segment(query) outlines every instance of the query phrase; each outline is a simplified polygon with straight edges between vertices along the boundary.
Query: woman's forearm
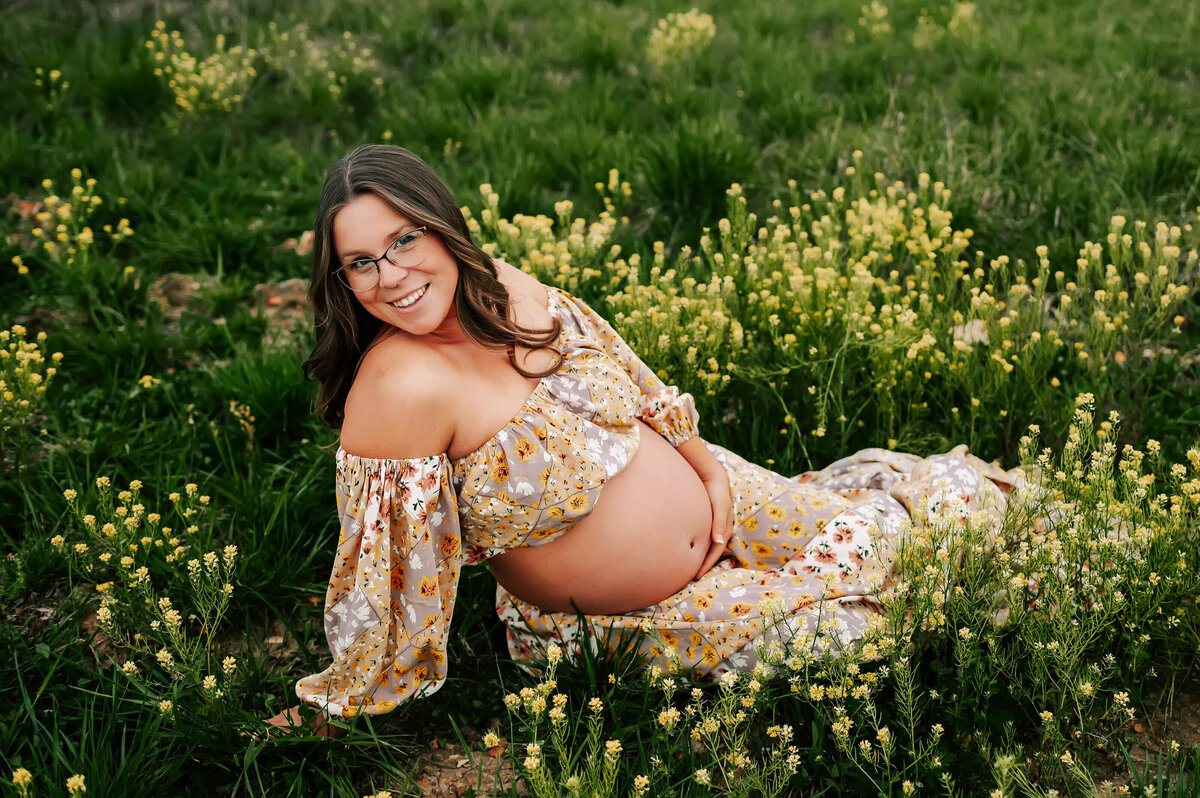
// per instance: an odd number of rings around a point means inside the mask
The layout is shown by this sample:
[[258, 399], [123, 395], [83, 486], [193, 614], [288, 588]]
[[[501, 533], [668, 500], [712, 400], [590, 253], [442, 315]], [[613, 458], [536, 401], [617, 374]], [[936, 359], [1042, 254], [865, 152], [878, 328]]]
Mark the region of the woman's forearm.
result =
[[696, 472], [703, 482], [707, 482], [713, 479], [727, 478], [725, 470], [716, 459], [699, 436], [692, 437], [675, 448]]

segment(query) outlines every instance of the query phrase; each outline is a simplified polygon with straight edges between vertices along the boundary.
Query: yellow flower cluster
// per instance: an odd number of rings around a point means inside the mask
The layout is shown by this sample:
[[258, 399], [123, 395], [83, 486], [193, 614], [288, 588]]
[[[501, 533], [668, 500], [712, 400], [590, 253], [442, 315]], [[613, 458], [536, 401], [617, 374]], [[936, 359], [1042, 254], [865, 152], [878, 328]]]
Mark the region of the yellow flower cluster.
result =
[[[215, 707], [225, 697], [237, 663], [230, 656], [219, 662], [216, 635], [233, 593], [238, 551], [232, 544], [212, 551], [211, 530], [203, 520], [212, 502], [194, 482], [167, 496], [177, 526], [166, 526], [163, 514], [149, 510], [142, 501], [143, 483], [134, 479], [125, 490], [115, 491], [110, 478], [103, 476], [96, 479], [96, 494], [91, 506], [84, 507], [83, 491], [69, 488], [62, 493], [83, 537], [73, 544], [66, 534], [56, 534], [49, 542], [77, 571], [94, 582], [101, 601], [96, 616], [102, 631], [118, 649], [124, 674], [142, 680], [142, 672], [131, 658], [137, 654], [152, 662], [164, 676], [189, 686], [207, 707]], [[172, 716], [177, 705], [162, 697], [154, 703], [165, 715]], [[165, 586], [161, 591], [154, 587], [157, 579]]]
[[[709, 784], [715, 777], [730, 785], [735, 778], [747, 787], [744, 793], [777, 796], [784, 793], [801, 760], [793, 728], [787, 724], [766, 727], [767, 743], [752, 756], [748, 744], [762, 711], [768, 709], [767, 691], [772, 669], [760, 664], [749, 674], [723, 673], [718, 694], [707, 698], [701, 688], [686, 689], [685, 677], [654, 664], [648, 672], [650, 686], [662, 692], [663, 706], [649, 737], [665, 751], [690, 749], [709, 766], [698, 771]], [[568, 694], [557, 692], [556, 672], [565, 655], [556, 644], [546, 650], [546, 665], [540, 681], [503, 697], [514, 728], [530, 741], [521, 746], [506, 742], [493, 732], [487, 733], [482, 744], [489, 749], [510, 749], [508, 755], [521, 764], [528, 785], [535, 796], [585, 795], [612, 796], [624, 748], [619, 740], [603, 738], [605, 701], [595, 696], [573, 711]], [[655, 782], [668, 783], [675, 777], [662, 757], [651, 756], [651, 773], [637, 773], [633, 778], [633, 795], [647, 795]], [[577, 729], [586, 730], [582, 748], [572, 747], [569, 734]], [[643, 736], [639, 741], [643, 755], [649, 740]], [[611, 674], [608, 683], [620, 687], [621, 681]]]
[[[755, 756], [751, 756], [748, 741], [766, 703], [768, 679], [774, 674], [769, 666], [760, 663], [749, 673], [725, 672], [718, 679], [719, 688], [715, 695], [705, 696], [702, 690], [693, 687], [689, 692], [690, 702], [684, 705], [681, 716], [687, 720], [674, 730], [674, 718], [658, 719], [677, 741], [687, 740], [692, 748], [707, 752], [709, 767], [697, 770], [693, 777], [701, 784], [710, 783], [718, 773], [725, 784], [732, 784], [735, 780], [747, 786], [746, 794], [779, 795], [784, 791], [791, 776], [796, 773], [801, 760], [791, 725], [774, 725], [766, 728], [767, 742]], [[664, 702], [673, 704], [678, 687], [675, 677], [664, 677], [659, 669], [651, 668], [650, 683], [662, 690]]]
[[[503, 700], [512, 720], [519, 722], [532, 740], [524, 746], [524, 758], [518, 758], [524, 770], [526, 783], [537, 798], [557, 798], [563, 795], [584, 795], [613, 796], [623, 745], [617, 740], [602, 740], [604, 701], [594, 697], [589, 701], [585, 718], [581, 721], [587, 728], [587, 739], [581, 752], [569, 750], [567, 740], [569, 700], [566, 694], [557, 691], [556, 671], [565, 656], [558, 645], [548, 646], [546, 667], [540, 682], [504, 696]], [[483, 743], [490, 748], [499, 747], [504, 743], [495, 733], [488, 733]], [[544, 741], [548, 751], [543, 749], [543, 723], [549, 724], [549, 739]], [[550, 751], [557, 755], [548, 758]], [[577, 715], [584, 714], [581, 707]]]
[[287, 30], [280, 30], [276, 22], [270, 22], [267, 31], [267, 45], [261, 49], [265, 62], [275, 71], [290, 77], [294, 84], [312, 88], [322, 87], [334, 98], [340, 96], [347, 85], [348, 77], [369, 76], [372, 86], [382, 87], [381, 67], [370, 48], [362, 45], [350, 31], [344, 31], [340, 38], [329, 41], [313, 38], [305, 25], [299, 25]]
[[[1031, 390], [1041, 397], [1060, 385], [1064, 367], [1098, 385], [1135, 378], [1143, 361], [1173, 353], [1144, 341], [1168, 341], [1184, 321], [1179, 313], [1200, 276], [1196, 248], [1183, 249], [1195, 226], [1128, 224], [1118, 216], [1104, 241], [1085, 243], [1071, 271], [1051, 265], [1046, 247], [1037, 248], [1036, 265], [968, 252], [974, 231], [953, 225], [950, 189], [922, 173], [913, 187], [861, 172], [862, 152], [855, 152], [846, 171], [850, 186], [803, 193], [791, 182], [789, 201], [775, 200], [765, 221], [750, 213], [739, 185], [727, 190], [729, 214], [701, 238], [698, 253], [684, 246], [672, 259], [658, 241], [650, 258], [624, 256], [611, 242], [618, 222], [610, 199], [598, 220], [570, 219], [571, 203], [560, 203], [558, 222], [542, 215], [498, 219], [499, 198], [486, 185], [480, 224], [464, 209], [473, 233], [485, 239], [484, 248], [553, 284], [592, 299], [605, 296], [614, 325], [640, 355], [685, 390], [716, 396], [735, 378], [760, 386], [783, 402], [791, 429], [815, 439], [847, 429], [861, 411], [847, 405], [847, 393], [873, 413], [882, 439], [902, 437], [906, 425], [939, 412], [969, 435], [990, 414], [1028, 407]], [[931, 388], [966, 399], [960, 406], [928, 408]], [[607, 189], [628, 191], [614, 174]]]
[[[140, 580], [135, 564], [158, 567], [164, 564], [182, 563], [186, 555], [204, 541], [201, 520], [211, 504], [210, 496], [198, 494], [198, 488], [191, 482], [183, 493], [173, 492], [168, 497], [179, 527], [162, 526], [163, 514], [148, 511], [139, 499], [143, 484], [138, 480], [132, 481], [127, 489], [114, 493], [109, 477], [99, 477], [96, 481], [98, 496], [95, 513], [84, 513], [78, 503], [79, 493], [76, 489], [66, 489], [63, 496], [71, 506], [83, 532], [102, 553], [96, 559], [96, 563], [82, 562], [75, 564], [86, 571], [95, 568], [114, 569], [123, 582], [132, 587]], [[58, 549], [64, 549], [65, 537], [57, 534], [51, 542]]]
[[712, 16], [694, 8], [685, 13], [671, 13], [659, 20], [650, 35], [647, 45], [647, 57], [655, 67], [662, 69], [692, 60], [701, 52], [709, 46], [716, 34], [716, 26]]
[[145, 44], [155, 64], [155, 74], [164, 78], [174, 94], [177, 106], [186, 114], [207, 111], [229, 111], [242, 101], [246, 89], [253, 81], [257, 73], [254, 63], [257, 57], [257, 51], [237, 45], [227, 49], [224, 34], [217, 35], [212, 53], [201, 60], [190, 53], [180, 32], [176, 30], [168, 31], [164, 22], [158, 21]]
[[[89, 252], [97, 242], [97, 233], [90, 225], [90, 220], [105, 200], [97, 191], [96, 178], [84, 178], [82, 170], [76, 168], [71, 170], [71, 188], [61, 197], [55, 190], [55, 183], [48, 178], [41, 183], [42, 197], [28, 204], [29, 211], [18, 231], [17, 240], [31, 251], [27, 254], [41, 256], [54, 265], [69, 266], [86, 259]], [[110, 242], [116, 243], [134, 235], [128, 218], [121, 218], [116, 225], [106, 224], [100, 230]], [[20, 274], [29, 274], [29, 269], [24, 256], [13, 256], [12, 262]], [[119, 198], [116, 205], [124, 205], [124, 198]]]
[[[1097, 425], [1093, 395], [1077, 396], [1075, 414], [1061, 455], [1037, 450], [1037, 428], [1021, 440], [1029, 481], [1013, 488], [1002, 529], [972, 514], [964, 519], [920, 513], [898, 551], [898, 599], [888, 616], [892, 636], [902, 643], [930, 632], [951, 632], [958, 668], [968, 671], [1004, 651], [1043, 695], [1056, 697], [1054, 705], [1041, 710], [1042, 725], [1054, 756], [1069, 757], [1074, 746], [1106, 746], [1133, 715], [1127, 692], [1112, 683], [1118, 672], [1112, 653], [1097, 656], [1096, 641], [1119, 633], [1132, 635], [1133, 655], [1122, 667], [1135, 671], [1148, 659], [1151, 636], [1171, 636], [1180, 619], [1162, 611], [1200, 590], [1191, 524], [1200, 502], [1200, 469], [1178, 464], [1164, 470], [1171, 475], [1156, 495], [1148, 489], [1161, 481], [1142, 467], [1157, 457], [1158, 444], [1148, 441], [1144, 452], [1127, 445], [1119, 456], [1113, 438], [1120, 420], [1115, 412]], [[956, 627], [948, 619], [967, 617], [973, 622]]]
[[32, 773], [24, 767], [16, 768], [12, 773], [12, 783], [17, 789], [20, 798], [28, 798], [30, 788], [33, 778]]
[[[914, 375], [913, 367], [945, 362], [944, 342], [949, 333], [932, 326], [945, 319], [944, 305], [930, 296], [940, 263], [954, 260], [968, 245], [973, 231], [954, 229], [944, 205], [950, 195], [943, 185], [925, 180], [916, 192], [876, 176], [876, 187], [853, 200], [843, 188], [800, 196], [794, 182], [792, 203], [774, 202], [775, 213], [760, 226], [736, 183], [728, 192], [730, 215], [700, 240], [701, 252], [695, 255], [685, 248], [669, 266], [663, 245], [656, 244], [648, 273], [636, 259], [612, 264], [625, 285], [609, 299], [619, 326], [632, 337], [631, 345], [668, 371], [696, 374], [707, 393], [716, 394], [732, 374], [757, 367], [788, 370], [804, 363], [829, 362], [850, 347], [874, 359], [881, 393]], [[814, 432], [826, 428], [825, 418], [818, 412]]]
[[888, 20], [889, 10], [887, 6], [879, 0], [873, 0], [869, 3], [861, 6], [858, 22], [859, 26], [864, 29], [873, 36], [881, 36], [892, 32], [892, 26]]
[[62, 359], [62, 353], [54, 352], [49, 359], [53, 365], [47, 365], [42, 346], [46, 339], [45, 332], [38, 333], [34, 341], [27, 340], [27, 329], [20, 325], [13, 325], [10, 330], [0, 330], [0, 444], [7, 444], [8, 440], [26, 427], [43, 402], [48, 385], [57, 372], [57, 365]]
[[249, 406], [234, 400], [229, 400], [229, 410], [231, 414], [237, 422], [246, 439], [246, 451], [253, 451], [255, 438], [255, 418]]
[[48, 108], [54, 108], [61, 99], [63, 94], [70, 87], [70, 82], [64, 79], [61, 70], [57, 69], [45, 70], [38, 66], [35, 70], [34, 85], [41, 90], [43, 100]]
[[970, 41], [976, 39], [981, 34], [981, 25], [979, 21], [977, 5], [972, 2], [956, 2], [951, 5], [951, 13], [944, 23], [939, 22], [932, 13], [924, 9], [918, 18], [913, 37], [914, 47], [919, 50], [931, 50], [941, 45], [948, 35], [953, 40]]
[[269, 68], [288, 79], [287, 86], [299, 89], [309, 101], [317, 92], [336, 99], [342, 95], [352, 78], [366, 78], [375, 89], [382, 86], [381, 66], [369, 47], [364, 47], [349, 30], [332, 40], [314, 37], [304, 24], [282, 31], [275, 21], [268, 24], [262, 48], [226, 47], [225, 35], [217, 35], [212, 53], [201, 59], [189, 52], [182, 34], [175, 30], [169, 31], [160, 20], [145, 44], [155, 63], [155, 74], [165, 78], [182, 112], [232, 111], [258, 76], [256, 65], [260, 56]]
[[620, 247], [612, 243], [612, 236], [619, 223], [628, 222], [624, 216], [618, 219], [612, 195], [627, 197], [633, 193], [629, 183], [620, 179], [619, 171], [610, 170], [608, 182], [596, 184], [605, 208], [593, 222], [571, 215], [575, 207], [569, 199], [556, 204], [557, 221], [541, 214], [533, 216], [518, 213], [511, 220], [500, 217], [498, 211], [500, 199], [489, 183], [479, 186], [484, 205], [477, 220], [466, 206], [461, 209], [471, 234], [484, 242], [481, 247], [491, 256], [502, 259], [548, 283], [577, 294], [609, 290], [619, 284], [616, 275], [596, 267], [620, 254]]
[[953, 6], [953, 10], [947, 25], [947, 30], [952, 37], [959, 39], [968, 39], [978, 36], [982, 30], [977, 15], [977, 8], [974, 2], [955, 2]]

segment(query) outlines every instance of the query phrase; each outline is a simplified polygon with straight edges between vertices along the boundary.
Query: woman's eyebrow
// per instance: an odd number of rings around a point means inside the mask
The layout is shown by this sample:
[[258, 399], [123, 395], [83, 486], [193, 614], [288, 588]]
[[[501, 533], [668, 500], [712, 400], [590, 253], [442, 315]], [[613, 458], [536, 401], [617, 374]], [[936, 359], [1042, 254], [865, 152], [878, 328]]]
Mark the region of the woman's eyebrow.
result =
[[[416, 228], [412, 225], [407, 223], [400, 226], [388, 235], [384, 237], [386, 242], [384, 246], [388, 247], [408, 228]], [[359, 256], [376, 257], [375, 254], [360, 250], [352, 250], [344, 254], [340, 255], [340, 260], [344, 261], [348, 258], [352, 259]]]

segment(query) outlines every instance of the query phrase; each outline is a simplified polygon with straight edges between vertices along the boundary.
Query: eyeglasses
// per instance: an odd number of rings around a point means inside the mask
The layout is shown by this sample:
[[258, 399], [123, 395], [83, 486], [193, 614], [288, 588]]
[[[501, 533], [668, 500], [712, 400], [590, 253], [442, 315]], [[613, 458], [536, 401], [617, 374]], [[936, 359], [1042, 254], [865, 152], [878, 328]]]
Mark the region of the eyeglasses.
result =
[[406, 254], [415, 250], [427, 233], [427, 227], [423, 226], [406, 232], [395, 239], [380, 257], [374, 258], [360, 257], [335, 270], [342, 283], [353, 292], [365, 292], [375, 288], [379, 281], [379, 262], [385, 259], [395, 266], [403, 266], [402, 260]]

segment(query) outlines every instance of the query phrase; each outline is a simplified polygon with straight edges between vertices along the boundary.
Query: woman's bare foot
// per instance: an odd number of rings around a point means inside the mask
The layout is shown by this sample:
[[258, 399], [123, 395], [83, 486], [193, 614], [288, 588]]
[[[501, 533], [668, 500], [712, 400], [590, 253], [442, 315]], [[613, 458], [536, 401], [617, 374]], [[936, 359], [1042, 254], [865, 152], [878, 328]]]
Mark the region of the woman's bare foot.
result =
[[294, 730], [300, 730], [307, 729], [312, 735], [328, 737], [339, 737], [344, 730], [330, 723], [328, 717], [322, 711], [315, 711], [315, 715], [310, 720], [305, 721], [301, 714], [301, 707], [297, 705], [285, 710], [265, 721], [278, 729], [271, 735], [288, 733]]

